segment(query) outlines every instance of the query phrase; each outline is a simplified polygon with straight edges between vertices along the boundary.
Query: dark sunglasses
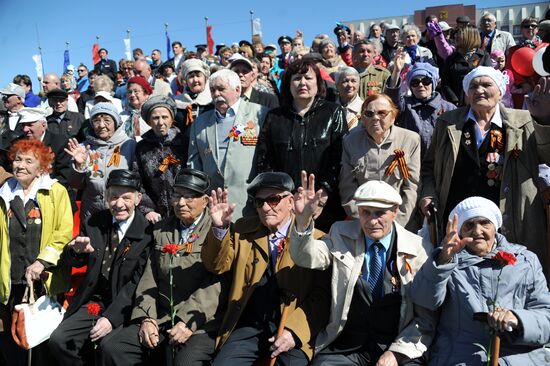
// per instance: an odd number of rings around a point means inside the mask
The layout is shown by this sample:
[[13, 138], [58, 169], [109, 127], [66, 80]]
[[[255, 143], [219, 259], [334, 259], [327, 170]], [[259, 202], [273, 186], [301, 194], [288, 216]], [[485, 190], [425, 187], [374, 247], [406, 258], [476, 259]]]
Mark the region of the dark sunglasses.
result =
[[368, 118], [372, 118], [376, 115], [377, 116], [381, 119], [383, 119], [392, 111], [386, 110], [381, 110], [377, 111], [366, 111], [364, 112], [364, 116]]
[[283, 198], [290, 196], [290, 194], [282, 195], [278, 194], [274, 194], [265, 198], [261, 198], [257, 197], [254, 198], [254, 207], [259, 208], [263, 207], [264, 203], [267, 203], [271, 208], [275, 208], [280, 202]]
[[538, 25], [534, 24], [526, 24], [522, 26], [522, 28], [527, 29], [534, 29], [538, 28]]
[[413, 87], [418, 87], [420, 84], [421, 82], [424, 86], [428, 86], [432, 84], [432, 80], [428, 77], [424, 77], [422, 78], [418, 78], [414, 79], [410, 82], [410, 86]]

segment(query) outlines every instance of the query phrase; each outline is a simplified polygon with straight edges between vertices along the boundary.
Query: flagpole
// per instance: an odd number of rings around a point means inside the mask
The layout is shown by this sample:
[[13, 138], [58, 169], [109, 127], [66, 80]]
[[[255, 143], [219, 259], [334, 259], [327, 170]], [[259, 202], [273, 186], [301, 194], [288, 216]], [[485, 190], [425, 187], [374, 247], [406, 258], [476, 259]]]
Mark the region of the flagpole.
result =
[[250, 15], [250, 19], [251, 33], [251, 42], [252, 40], [254, 35], [253, 32], [254, 34], [253, 25], [253, 19], [254, 11], [252, 10], [249, 11]]
[[[131, 33], [130, 29], [127, 29], [127, 38], [130, 42], [130, 33]], [[131, 60], [131, 57], [128, 56], [131, 56], [129, 52], [128, 54], [126, 54], [128, 60]], [[129, 51], [131, 52], [131, 48]], [[126, 44], [125, 47], [126, 49]]]
[[208, 18], [206, 15], [204, 18], [205, 22], [205, 27], [206, 37], [207, 51], [208, 49]]

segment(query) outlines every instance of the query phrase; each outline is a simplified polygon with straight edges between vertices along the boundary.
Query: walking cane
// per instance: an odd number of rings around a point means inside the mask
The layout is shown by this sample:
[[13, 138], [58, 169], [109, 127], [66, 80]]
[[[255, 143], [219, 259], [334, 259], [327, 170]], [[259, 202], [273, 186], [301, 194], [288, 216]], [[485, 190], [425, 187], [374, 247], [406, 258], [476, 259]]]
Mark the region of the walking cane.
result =
[[[291, 298], [290, 296], [285, 296], [285, 302], [281, 316], [281, 317], [277, 331], [277, 336], [276, 338], [280, 337], [283, 334], [287, 319], [289, 311], [290, 306]], [[270, 366], [274, 366], [276, 362], [277, 358], [278, 357], [272, 357], [274, 358], [270, 358], [269, 365]]]
[[499, 357], [500, 349], [500, 337], [498, 333], [496, 333], [493, 337], [491, 353], [491, 366], [498, 366]]
[[438, 241], [438, 228], [437, 209], [434, 202], [432, 201], [428, 206], [428, 210], [430, 214], [430, 217], [428, 221], [429, 223], [430, 239], [432, 244], [434, 248], [438, 246], [439, 242]]

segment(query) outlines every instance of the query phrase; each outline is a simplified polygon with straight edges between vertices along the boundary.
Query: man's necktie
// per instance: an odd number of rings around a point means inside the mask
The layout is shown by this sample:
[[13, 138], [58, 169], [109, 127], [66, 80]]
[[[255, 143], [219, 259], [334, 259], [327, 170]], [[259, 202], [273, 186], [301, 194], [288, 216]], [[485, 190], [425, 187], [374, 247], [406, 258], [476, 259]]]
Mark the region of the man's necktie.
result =
[[380, 298], [382, 294], [383, 274], [383, 266], [382, 261], [379, 255], [380, 250], [384, 250], [380, 242], [376, 242], [371, 245], [372, 251], [369, 261], [369, 271], [368, 282], [370, 286], [373, 298]]

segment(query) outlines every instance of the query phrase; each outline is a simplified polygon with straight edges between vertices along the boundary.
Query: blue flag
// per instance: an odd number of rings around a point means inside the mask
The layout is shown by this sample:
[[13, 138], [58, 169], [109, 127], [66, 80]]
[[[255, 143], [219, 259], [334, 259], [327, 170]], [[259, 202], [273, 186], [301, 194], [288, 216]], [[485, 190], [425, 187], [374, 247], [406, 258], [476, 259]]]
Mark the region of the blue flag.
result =
[[69, 51], [67, 48], [64, 52], [64, 59], [63, 72], [66, 72], [68, 67], [70, 63]]
[[167, 60], [171, 58], [172, 58], [171, 53], [171, 44], [169, 36], [167, 31], [165, 31], [166, 40], [167, 56]]

